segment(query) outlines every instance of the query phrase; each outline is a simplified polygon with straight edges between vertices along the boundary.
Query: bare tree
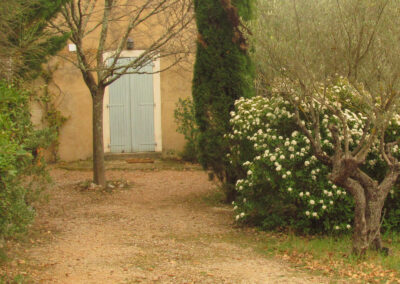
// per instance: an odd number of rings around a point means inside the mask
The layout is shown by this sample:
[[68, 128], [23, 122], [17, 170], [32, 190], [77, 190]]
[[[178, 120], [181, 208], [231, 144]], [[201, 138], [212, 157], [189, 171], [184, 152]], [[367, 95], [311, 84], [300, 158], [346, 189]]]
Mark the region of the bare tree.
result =
[[[299, 129], [308, 137], [315, 156], [331, 170], [329, 178], [333, 183], [346, 189], [355, 200], [353, 250], [356, 254], [364, 254], [369, 247], [381, 250], [382, 246], [380, 227], [384, 202], [389, 192], [394, 186], [400, 173], [400, 164], [395, 154], [399, 140], [389, 140], [385, 132], [399, 110], [400, 88], [400, 66], [399, 17], [400, 5], [398, 1], [388, 0], [363, 1], [359, 0], [294, 0], [290, 1], [259, 1], [260, 15], [256, 30], [255, 42], [258, 66], [269, 83], [278, 80], [286, 82], [279, 91], [288, 98], [295, 107], [295, 116]], [[346, 106], [327, 97], [327, 90], [336, 78], [345, 78], [351, 85], [356, 98]], [[364, 168], [367, 158], [373, 149], [378, 149], [382, 160], [386, 163], [386, 172], [381, 179], [366, 172]], [[345, 109], [349, 107], [354, 109], [365, 121], [363, 132], [357, 146], [351, 147], [352, 131]], [[321, 136], [322, 121], [321, 116], [322, 110], [327, 110], [337, 118], [337, 124], [328, 124], [333, 146], [333, 152], [324, 151]]]
[[[113, 83], [125, 74], [138, 74], [143, 73], [142, 68], [154, 60], [161, 58], [166, 58], [165, 63], [160, 71], [166, 70], [181, 61], [187, 54], [189, 50], [184, 41], [185, 29], [191, 24], [193, 16], [191, 1], [187, 0], [74, 0], [64, 5], [62, 12], [62, 19], [54, 22], [53, 27], [61, 31], [69, 31], [71, 40], [76, 46], [76, 59], [67, 58], [80, 70], [91, 95], [93, 104], [93, 161], [94, 183], [105, 187], [104, 149], [103, 142], [103, 100], [106, 87]], [[130, 36], [141, 41], [141, 48], [145, 51], [128, 63], [121, 64], [119, 60]], [[107, 52], [107, 58], [103, 55]]]

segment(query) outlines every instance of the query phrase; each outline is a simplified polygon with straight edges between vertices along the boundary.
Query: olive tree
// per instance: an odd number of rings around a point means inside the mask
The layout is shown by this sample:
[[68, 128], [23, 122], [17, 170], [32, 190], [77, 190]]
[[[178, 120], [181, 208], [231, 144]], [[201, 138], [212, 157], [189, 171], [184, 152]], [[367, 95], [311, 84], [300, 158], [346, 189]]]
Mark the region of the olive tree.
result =
[[[387, 139], [387, 131], [399, 110], [400, 86], [400, 44], [399, 37], [400, 21], [399, 16], [400, 2], [392, 0], [301, 0], [269, 1], [259, 0], [259, 18], [254, 28], [255, 32], [254, 40], [257, 66], [271, 92], [276, 92], [288, 99], [294, 107], [294, 113], [298, 128], [308, 138], [315, 157], [330, 169], [329, 179], [336, 185], [342, 187], [353, 197], [355, 205], [354, 220], [353, 251], [357, 254], [364, 254], [368, 248], [382, 249], [380, 230], [383, 206], [389, 191], [393, 189], [400, 173], [400, 164], [395, 154], [398, 150], [399, 139]], [[381, 176], [364, 171], [364, 166], [368, 156], [374, 150], [378, 150], [381, 158], [386, 163], [386, 170]], [[348, 81], [355, 95], [345, 100], [332, 96], [327, 91], [338, 78]], [[346, 109], [350, 109], [361, 117], [365, 123], [361, 134], [356, 146], [349, 146], [353, 143], [352, 130]], [[333, 146], [331, 151], [324, 150], [321, 133], [324, 127], [322, 113], [328, 111], [335, 119], [336, 123], [327, 124]]]
[[[169, 58], [160, 71], [166, 70], [183, 59], [188, 52], [188, 48], [183, 31], [190, 25], [193, 17], [191, 1], [187, 0], [72, 0], [64, 5], [61, 11], [62, 17], [53, 22], [53, 27], [62, 32], [69, 31], [70, 39], [76, 46], [76, 58], [65, 57], [79, 69], [92, 97], [93, 123], [93, 163], [94, 183], [105, 187], [104, 149], [103, 134], [103, 100], [106, 87], [113, 83], [125, 74], [137, 74], [144, 73], [140, 69], [158, 58]], [[145, 51], [128, 63], [121, 63], [120, 59], [130, 37], [143, 40], [137, 43]], [[103, 57], [106, 52], [112, 54], [107, 58]]]

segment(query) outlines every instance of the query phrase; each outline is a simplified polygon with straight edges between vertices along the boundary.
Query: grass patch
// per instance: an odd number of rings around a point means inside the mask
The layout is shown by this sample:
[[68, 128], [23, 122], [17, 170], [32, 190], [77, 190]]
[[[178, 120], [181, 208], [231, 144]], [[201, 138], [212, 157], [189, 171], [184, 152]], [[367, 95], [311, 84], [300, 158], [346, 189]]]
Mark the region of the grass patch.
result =
[[384, 237], [385, 244], [391, 248], [392, 253], [388, 256], [382, 254], [374, 251], [369, 251], [366, 257], [361, 259], [351, 254], [351, 236], [297, 236], [293, 234], [284, 234], [261, 232], [256, 233], [256, 237], [255, 249], [260, 253], [268, 255], [273, 255], [286, 261], [288, 261], [299, 267], [316, 272], [321, 272], [325, 275], [331, 277], [352, 279], [356, 281], [376, 283], [400, 283], [400, 234], [396, 233], [392, 233]]
[[0, 265], [2, 265], [7, 262], [8, 258], [6, 251], [4, 247], [4, 246], [0, 240], [1, 247], [0, 245]]
[[226, 205], [225, 200], [225, 195], [223, 191], [223, 190], [218, 187], [215, 190], [211, 191], [204, 195], [202, 195], [201, 200], [203, 202], [210, 206], [222, 206]]
[[[388, 256], [382, 254], [374, 251], [369, 251], [366, 257], [361, 259], [351, 254], [351, 236], [299, 236], [292, 234], [285, 233], [265, 232], [260, 231], [250, 228], [242, 228], [233, 232], [220, 236], [220, 240], [246, 248], [251, 247], [256, 252], [266, 256], [279, 258], [290, 263], [295, 267], [319, 275], [323, 275], [329, 278], [336, 279], [349, 283], [400, 283], [400, 234], [393, 232], [390, 236], [385, 236], [385, 243], [392, 249], [392, 254]], [[210, 236], [210, 241], [216, 237]]]
[[[251, 247], [258, 253], [271, 257], [271, 256], [280, 258], [291, 263], [296, 267], [320, 274], [326, 275], [327, 277], [337, 279], [344, 279], [345, 282], [349, 281], [357, 283], [400, 283], [400, 233], [396, 232], [390, 232], [383, 235], [384, 246], [390, 248], [391, 253], [387, 255], [374, 251], [368, 251], [366, 257], [361, 259], [351, 254], [352, 240], [352, 236], [348, 235], [336, 236], [337, 235], [325, 236], [300, 236], [293, 233], [264, 232], [254, 228], [243, 227], [218, 237], [223, 241], [245, 247]], [[216, 190], [202, 196], [202, 201], [210, 206], [222, 206], [224, 194], [221, 190]], [[216, 236], [209, 236], [211, 242]]]
[[25, 276], [19, 274], [19, 275], [12, 277], [6, 275], [0, 276], [0, 284], [20, 284], [27, 283], [28, 280], [27, 279]]

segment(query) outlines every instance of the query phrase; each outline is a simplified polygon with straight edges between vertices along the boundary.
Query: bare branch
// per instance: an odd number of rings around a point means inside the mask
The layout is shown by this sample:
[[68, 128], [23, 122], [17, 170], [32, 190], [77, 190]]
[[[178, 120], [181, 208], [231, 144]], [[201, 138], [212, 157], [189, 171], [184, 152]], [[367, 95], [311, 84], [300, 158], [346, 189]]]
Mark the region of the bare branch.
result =
[[[97, 66], [99, 67], [104, 65], [103, 57], [104, 47], [107, 38], [109, 25], [109, 19], [113, 6], [113, 0], [105, 0], [104, 14], [103, 15], [102, 21], [102, 25], [97, 51]], [[104, 74], [102, 69], [98, 69], [97, 72], [98, 79], [99, 83], [101, 82], [103, 78], [103, 74]]]
[[[170, 51], [162, 50], [168, 44], [192, 23], [193, 16], [191, 0], [146, 0], [138, 4], [127, 1], [109, 0], [104, 0], [104, 5], [101, 9], [102, 15], [95, 11], [97, 0], [78, 0], [73, 3], [69, 3], [64, 6], [62, 14], [67, 28], [72, 33], [71, 40], [77, 47], [76, 55], [78, 60], [72, 63], [80, 69], [87, 84], [106, 87], [125, 74], [144, 74], [141, 68], [157, 58], [174, 57], [173, 61], [167, 66], [163, 66], [162, 71], [167, 70], [179, 63], [188, 52], [183, 50], [174, 50]], [[126, 64], [117, 64], [130, 34], [142, 24], [141, 30], [148, 24], [161, 26], [161, 22], [155, 17], [162, 14], [170, 23], [164, 26], [164, 31], [144, 49], [143, 53]], [[89, 33], [100, 31], [96, 49], [84, 46], [85, 38]], [[110, 29], [112, 24], [121, 25], [121, 34], [114, 39]], [[111, 46], [115, 46], [114, 51], [106, 63], [103, 53]], [[61, 24], [55, 29], [62, 31]], [[71, 62], [71, 58], [63, 56], [67, 60]], [[170, 17], [165, 17], [167, 12]], [[98, 76], [94, 77], [93, 72]]]
[[391, 189], [392, 189], [396, 182], [399, 176], [400, 172], [399, 164], [398, 163], [390, 167], [383, 180], [379, 185], [378, 188], [382, 193], [381, 195], [383, 200], [384, 200]]
[[332, 136], [334, 143], [334, 155], [333, 159], [335, 160], [339, 160], [342, 159], [342, 149], [341, 142], [339, 136], [339, 131], [336, 125], [330, 124], [328, 127], [332, 135]]
[[321, 146], [320, 141], [315, 139], [315, 138], [312, 134], [306, 127], [304, 123], [301, 119], [300, 116], [299, 109], [296, 105], [295, 108], [295, 119], [296, 123], [301, 130], [302, 133], [309, 139], [314, 153], [317, 158], [324, 164], [330, 166], [332, 163], [331, 158], [323, 151], [322, 150]]
[[363, 147], [365, 143], [369, 133], [371, 124], [371, 120], [367, 120], [365, 125], [363, 129], [363, 134], [358, 144], [354, 150], [353, 150], [351, 154], [352, 156], [356, 156], [360, 151]]
[[[89, 0], [91, 1], [86, 1], [84, 4], [82, 15], [83, 20], [82, 21], [81, 25], [82, 31], [85, 31], [90, 20], [94, 10], [96, 6], [97, 0]], [[82, 35], [85, 36], [90, 32], [86, 32]], [[98, 25], [95, 25], [95, 29], [97, 29]], [[101, 23], [102, 22], [98, 23], [101, 24]]]

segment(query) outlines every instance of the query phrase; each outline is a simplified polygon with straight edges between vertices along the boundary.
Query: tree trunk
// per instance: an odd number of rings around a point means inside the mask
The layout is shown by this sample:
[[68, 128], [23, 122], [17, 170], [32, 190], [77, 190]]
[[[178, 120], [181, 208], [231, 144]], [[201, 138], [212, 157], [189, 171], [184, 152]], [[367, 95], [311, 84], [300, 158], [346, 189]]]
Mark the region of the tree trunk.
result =
[[365, 214], [366, 204], [365, 195], [364, 194], [357, 196], [353, 196], [355, 201], [354, 221], [353, 246], [353, 253], [359, 255], [364, 254], [368, 248], [367, 231], [367, 223]]
[[383, 205], [390, 189], [394, 186], [399, 175], [399, 170], [397, 165], [390, 168], [382, 182], [378, 182], [359, 169], [359, 163], [354, 157], [346, 158], [337, 158], [341, 156], [341, 150], [336, 154], [336, 158], [333, 162], [330, 177], [331, 181], [347, 190], [353, 197], [355, 202], [354, 221], [353, 246], [353, 253], [363, 256], [370, 247], [378, 250], [382, 250], [382, 244], [380, 231]]
[[226, 203], [230, 204], [232, 201], [236, 200], [237, 192], [235, 188], [235, 184], [238, 179], [238, 176], [233, 172], [232, 168], [228, 165], [225, 170], [225, 181], [223, 185], [223, 187], [225, 194], [225, 199]]
[[[382, 244], [380, 230], [382, 211], [385, 197], [381, 196], [385, 193], [379, 191], [377, 186], [373, 191], [364, 189], [362, 196], [355, 197], [355, 209], [354, 224], [353, 247], [353, 252], [358, 255], [364, 255], [369, 247], [378, 250], [382, 250]], [[373, 194], [364, 194], [368, 192]]]
[[92, 115], [93, 121], [93, 182], [98, 185], [105, 187], [106, 183], [105, 175], [104, 156], [103, 126], [103, 106], [104, 88], [99, 87], [94, 95], [92, 95], [92, 107], [93, 111]]
[[380, 231], [382, 214], [382, 210], [383, 208], [384, 202], [380, 202], [379, 200], [368, 201], [367, 211], [366, 209], [367, 222], [368, 228], [367, 233], [370, 246], [371, 247], [376, 250], [381, 250], [382, 248], [382, 243]]

